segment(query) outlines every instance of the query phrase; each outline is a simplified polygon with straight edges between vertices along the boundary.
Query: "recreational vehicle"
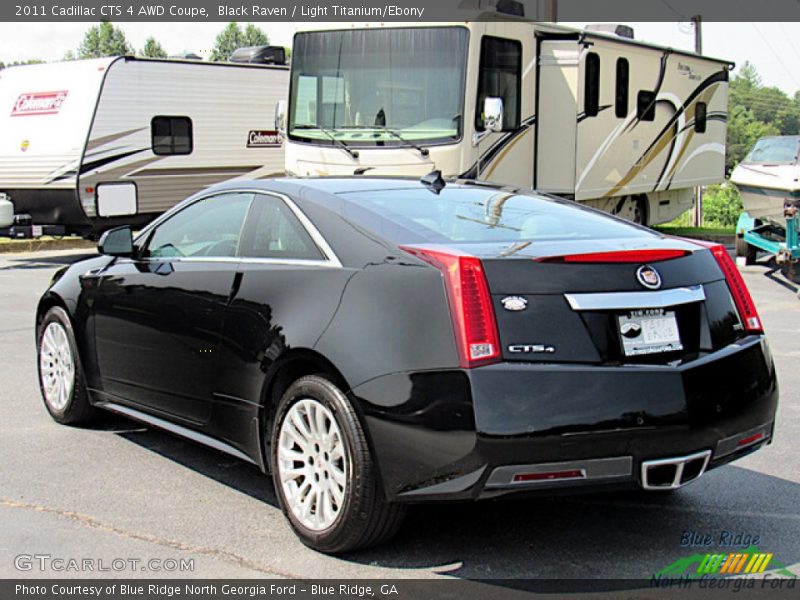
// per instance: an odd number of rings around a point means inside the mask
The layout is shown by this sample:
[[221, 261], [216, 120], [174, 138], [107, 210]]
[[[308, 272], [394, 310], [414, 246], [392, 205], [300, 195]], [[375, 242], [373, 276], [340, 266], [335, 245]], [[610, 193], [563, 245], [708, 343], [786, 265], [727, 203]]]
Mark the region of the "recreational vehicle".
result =
[[299, 175], [423, 175], [437, 168], [445, 177], [488, 180], [566, 196], [641, 223], [655, 224], [671, 220], [692, 206], [693, 188], [723, 180], [729, 62], [638, 42], [623, 36], [516, 19], [484, 22], [313, 28], [295, 34], [288, 111], [276, 114], [276, 122], [287, 129], [286, 171]]
[[287, 66], [118, 57], [15, 67], [0, 71], [0, 207], [0, 226], [13, 236], [24, 236], [43, 232], [75, 234], [92, 237], [118, 224], [143, 225], [181, 199], [212, 184], [228, 179], [266, 177], [284, 172], [283, 140], [271, 126], [277, 102], [286, 96], [289, 74]]

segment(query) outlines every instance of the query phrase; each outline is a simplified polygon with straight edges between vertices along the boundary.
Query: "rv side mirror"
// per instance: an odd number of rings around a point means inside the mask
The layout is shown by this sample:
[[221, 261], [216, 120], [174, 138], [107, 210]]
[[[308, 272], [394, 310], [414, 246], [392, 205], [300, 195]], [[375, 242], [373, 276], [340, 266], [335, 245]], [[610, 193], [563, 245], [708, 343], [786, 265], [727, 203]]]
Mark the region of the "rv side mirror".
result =
[[134, 254], [132, 231], [130, 227], [126, 225], [105, 231], [102, 235], [98, 243], [98, 253], [110, 256], [132, 257]]
[[275, 110], [275, 130], [279, 132], [283, 136], [285, 136], [286, 130], [286, 101], [282, 99], [277, 102]]
[[502, 97], [487, 97], [484, 99], [483, 114], [483, 122], [485, 129], [494, 132], [499, 132], [503, 130], [503, 114], [504, 110]]

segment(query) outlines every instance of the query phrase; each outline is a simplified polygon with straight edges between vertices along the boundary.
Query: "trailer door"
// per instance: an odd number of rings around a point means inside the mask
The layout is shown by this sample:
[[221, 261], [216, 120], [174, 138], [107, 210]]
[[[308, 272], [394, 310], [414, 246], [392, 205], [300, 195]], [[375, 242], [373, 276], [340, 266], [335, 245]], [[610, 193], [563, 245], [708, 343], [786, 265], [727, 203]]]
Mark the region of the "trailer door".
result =
[[575, 40], [542, 40], [540, 44], [537, 122], [538, 132], [535, 157], [536, 162], [534, 187], [539, 190], [556, 193], [574, 194], [576, 170], [576, 149], [579, 47]]

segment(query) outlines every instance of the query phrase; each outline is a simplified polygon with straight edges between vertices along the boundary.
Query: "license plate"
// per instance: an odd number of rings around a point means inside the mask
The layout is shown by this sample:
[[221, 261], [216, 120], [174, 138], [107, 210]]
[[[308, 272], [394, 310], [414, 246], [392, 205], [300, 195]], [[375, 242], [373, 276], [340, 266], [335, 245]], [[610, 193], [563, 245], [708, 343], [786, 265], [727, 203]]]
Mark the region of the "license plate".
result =
[[678, 351], [683, 349], [678, 328], [675, 312], [661, 309], [634, 310], [627, 314], [618, 316], [619, 331], [624, 355], [629, 356]]

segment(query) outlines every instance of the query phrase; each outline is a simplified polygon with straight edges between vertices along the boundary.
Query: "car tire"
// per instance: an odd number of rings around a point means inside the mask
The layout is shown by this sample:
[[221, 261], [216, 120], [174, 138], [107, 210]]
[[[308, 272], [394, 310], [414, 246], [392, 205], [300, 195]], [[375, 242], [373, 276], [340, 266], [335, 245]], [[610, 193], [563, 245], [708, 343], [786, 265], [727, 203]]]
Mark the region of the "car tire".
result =
[[295, 532], [304, 544], [318, 551], [333, 554], [376, 545], [387, 540], [397, 532], [405, 514], [405, 506], [389, 503], [385, 500], [374, 461], [367, 443], [365, 434], [354, 408], [346, 396], [334, 383], [321, 375], [303, 376], [290, 385], [279, 402], [271, 434], [271, 461], [274, 485], [280, 505]]
[[53, 419], [62, 424], [77, 425], [89, 422], [97, 416], [97, 411], [90, 403], [72, 326], [68, 314], [60, 307], [53, 307], [47, 311], [37, 331], [37, 362], [39, 386], [45, 406]]

